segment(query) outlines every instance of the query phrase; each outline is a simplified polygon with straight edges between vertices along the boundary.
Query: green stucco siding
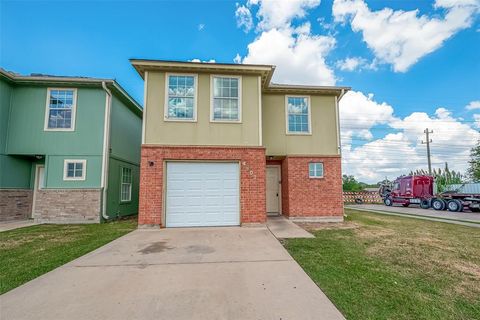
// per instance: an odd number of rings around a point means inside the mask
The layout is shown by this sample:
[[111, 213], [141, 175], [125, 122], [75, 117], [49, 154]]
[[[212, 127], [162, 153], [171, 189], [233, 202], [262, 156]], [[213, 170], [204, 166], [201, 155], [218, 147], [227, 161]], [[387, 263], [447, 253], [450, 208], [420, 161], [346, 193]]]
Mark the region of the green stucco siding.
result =
[[[122, 161], [111, 157], [109, 161], [109, 178], [107, 196], [107, 214], [110, 218], [114, 218], [138, 213], [139, 180], [139, 174], [140, 170], [138, 165]], [[121, 173], [122, 167], [130, 168], [132, 173], [132, 188], [131, 201], [127, 202], [120, 202]]]
[[105, 92], [100, 88], [79, 88], [77, 92], [77, 98], [75, 130], [66, 132], [44, 130], [46, 107], [47, 87], [22, 86], [15, 89], [12, 96], [9, 130], [7, 140], [7, 154], [19, 154], [84, 155], [102, 155], [103, 139]]
[[[45, 162], [45, 187], [48, 188], [99, 188], [101, 184], [102, 156], [83, 156], [61, 155], [51, 155], [46, 157]], [[77, 180], [73, 181], [69, 180], [64, 180], [64, 159], [79, 160], [86, 160], [85, 180]]]
[[5, 149], [7, 133], [9, 113], [11, 95], [13, 89], [11, 85], [4, 79], [0, 77], [0, 153], [3, 154], [5, 153]]
[[21, 157], [9, 156], [0, 154], [0, 189], [29, 189], [33, 186], [30, 182], [31, 172], [31, 162], [29, 159], [25, 159]]
[[[9, 168], [13, 168], [12, 163], [16, 164], [16, 168], [28, 168], [29, 172], [25, 170], [20, 175], [32, 176], [32, 165], [36, 158], [42, 158], [45, 163], [45, 187], [54, 189], [61, 188], [99, 188], [101, 184], [105, 99], [105, 92], [100, 88], [93, 88], [83, 87], [77, 88], [77, 96], [74, 131], [44, 131], [46, 111], [47, 87], [43, 86], [24, 85], [15, 87], [11, 93], [8, 131], [6, 135], [5, 153], [10, 160], [1, 163], [9, 163]], [[64, 159], [87, 159], [86, 177], [85, 181], [63, 181]], [[25, 165], [20, 165], [19, 159], [25, 159]], [[13, 184], [22, 184], [19, 177]], [[12, 176], [13, 181], [18, 178]], [[29, 185], [33, 187], [30, 180]]]
[[0, 77], [0, 189], [27, 189], [31, 187], [30, 184], [31, 167], [29, 159], [26, 159], [22, 157], [14, 157], [6, 155], [6, 148], [8, 132], [8, 123], [10, 115], [10, 103], [14, 88], [11, 83], [10, 83], [2, 77]]
[[[124, 103], [115, 96], [113, 96], [110, 117], [110, 147], [109, 170], [107, 196], [107, 214], [112, 218], [138, 213], [139, 172], [140, 154], [142, 123], [141, 118], [130, 110]], [[120, 202], [120, 195], [121, 172], [122, 167], [132, 168], [132, 192], [131, 201], [127, 202]]]
[[140, 150], [142, 130], [142, 119], [131, 111], [124, 103], [120, 101], [117, 97], [113, 96], [111, 109], [110, 138], [110, 155], [138, 164], [140, 161]]

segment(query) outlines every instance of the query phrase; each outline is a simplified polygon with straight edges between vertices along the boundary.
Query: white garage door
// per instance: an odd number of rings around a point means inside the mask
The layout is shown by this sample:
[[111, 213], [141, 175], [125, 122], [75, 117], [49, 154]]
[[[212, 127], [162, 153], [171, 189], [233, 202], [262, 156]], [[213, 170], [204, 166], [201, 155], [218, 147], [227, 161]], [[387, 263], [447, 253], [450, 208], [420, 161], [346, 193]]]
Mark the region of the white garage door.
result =
[[239, 163], [233, 163], [177, 162], [167, 162], [166, 219], [166, 227], [216, 226], [232, 226], [240, 224], [239, 195]]

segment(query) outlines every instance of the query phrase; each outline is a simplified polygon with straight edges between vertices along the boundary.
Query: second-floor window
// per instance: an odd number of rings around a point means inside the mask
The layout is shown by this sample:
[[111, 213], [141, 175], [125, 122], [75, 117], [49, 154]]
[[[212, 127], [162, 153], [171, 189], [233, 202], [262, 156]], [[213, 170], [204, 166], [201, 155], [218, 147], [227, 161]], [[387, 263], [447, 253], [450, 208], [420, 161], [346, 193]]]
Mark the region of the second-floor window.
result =
[[168, 90], [167, 103], [165, 117], [166, 120], [175, 120], [196, 121], [196, 86], [197, 79], [196, 75], [181, 75], [169, 74], [167, 77], [167, 86]]
[[309, 97], [305, 96], [287, 96], [286, 99], [287, 130], [288, 134], [311, 134], [311, 122], [310, 118], [311, 114], [310, 109], [310, 101]]
[[51, 88], [48, 89], [46, 117], [45, 122], [45, 130], [69, 131], [74, 130], [76, 103], [76, 89], [55, 89]]
[[212, 76], [212, 100], [211, 121], [241, 121], [241, 101], [240, 97], [241, 91], [241, 77], [216, 76]]

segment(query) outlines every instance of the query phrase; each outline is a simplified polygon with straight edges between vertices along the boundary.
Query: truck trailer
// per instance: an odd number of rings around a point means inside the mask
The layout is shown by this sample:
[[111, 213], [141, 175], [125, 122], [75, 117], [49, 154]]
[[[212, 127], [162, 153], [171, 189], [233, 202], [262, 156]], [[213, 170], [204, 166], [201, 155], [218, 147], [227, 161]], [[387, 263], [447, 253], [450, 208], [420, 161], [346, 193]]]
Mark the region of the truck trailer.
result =
[[480, 212], [480, 183], [476, 183], [453, 185], [447, 186], [446, 191], [439, 193], [436, 192], [435, 181], [434, 177], [426, 175], [411, 175], [397, 178], [392, 184], [386, 185], [382, 185], [379, 189], [379, 193], [383, 200], [385, 205], [391, 206], [396, 203], [406, 207], [412, 204], [420, 205], [421, 208], [428, 209], [431, 207], [436, 210], [448, 210], [452, 212], [460, 212], [467, 208], [474, 212]]

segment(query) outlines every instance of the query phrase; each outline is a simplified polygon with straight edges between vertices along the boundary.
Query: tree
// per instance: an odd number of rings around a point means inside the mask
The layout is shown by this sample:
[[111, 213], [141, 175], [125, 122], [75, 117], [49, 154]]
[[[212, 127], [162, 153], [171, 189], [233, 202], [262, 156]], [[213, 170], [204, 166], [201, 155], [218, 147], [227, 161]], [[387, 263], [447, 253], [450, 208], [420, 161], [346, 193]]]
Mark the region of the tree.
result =
[[[454, 170], [450, 170], [447, 163], [445, 163], [445, 167], [442, 172], [442, 168], [433, 169], [432, 174], [434, 176], [437, 187], [437, 192], [441, 192], [445, 191], [447, 185], [456, 184], [462, 184], [464, 181], [464, 177], [461, 173]], [[420, 169], [410, 173], [410, 175], [428, 175], [427, 171], [423, 169]]]
[[363, 185], [365, 185], [361, 183], [356, 181], [355, 177], [352, 175], [344, 175], [342, 176], [343, 186], [343, 191], [360, 191], [363, 189]]
[[471, 149], [469, 165], [467, 172], [468, 177], [474, 182], [480, 182], [480, 141], [479, 139], [476, 146]]

